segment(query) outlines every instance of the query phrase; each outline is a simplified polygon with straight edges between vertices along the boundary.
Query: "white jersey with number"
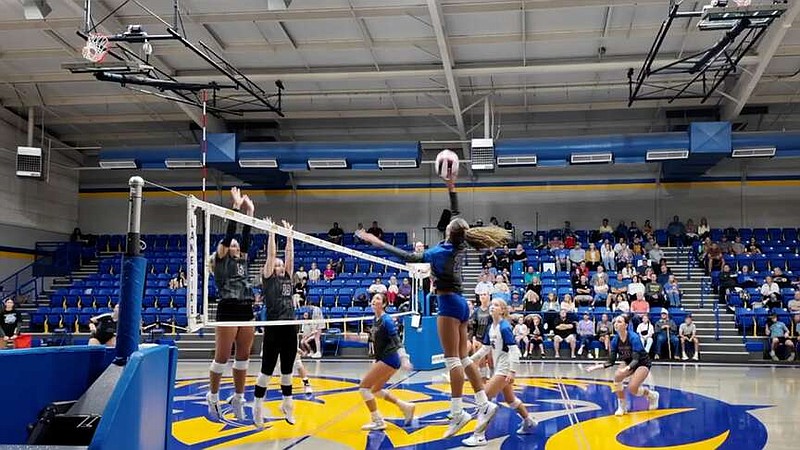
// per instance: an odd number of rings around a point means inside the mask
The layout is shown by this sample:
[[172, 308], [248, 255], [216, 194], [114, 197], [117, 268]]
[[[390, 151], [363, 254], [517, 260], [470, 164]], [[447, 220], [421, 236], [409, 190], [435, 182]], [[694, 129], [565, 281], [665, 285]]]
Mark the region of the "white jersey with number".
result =
[[494, 374], [505, 376], [516, 370], [519, 360], [520, 353], [510, 325], [507, 321], [502, 320], [498, 323], [492, 323], [484, 339], [485, 348], [489, 347], [491, 352], [494, 365]]

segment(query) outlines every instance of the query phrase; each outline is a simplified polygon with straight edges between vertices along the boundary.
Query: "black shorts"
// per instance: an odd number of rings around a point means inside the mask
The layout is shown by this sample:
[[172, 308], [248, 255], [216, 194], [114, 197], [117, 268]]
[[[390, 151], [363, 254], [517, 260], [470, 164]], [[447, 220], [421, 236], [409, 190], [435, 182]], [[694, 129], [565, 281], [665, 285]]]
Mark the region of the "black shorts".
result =
[[115, 337], [115, 333], [96, 332], [92, 334], [92, 337], [98, 340], [100, 344], [104, 345], [113, 338]]
[[222, 299], [218, 302], [216, 313], [216, 322], [237, 322], [252, 321], [254, 318], [253, 308], [251, 302], [244, 302], [237, 300]]

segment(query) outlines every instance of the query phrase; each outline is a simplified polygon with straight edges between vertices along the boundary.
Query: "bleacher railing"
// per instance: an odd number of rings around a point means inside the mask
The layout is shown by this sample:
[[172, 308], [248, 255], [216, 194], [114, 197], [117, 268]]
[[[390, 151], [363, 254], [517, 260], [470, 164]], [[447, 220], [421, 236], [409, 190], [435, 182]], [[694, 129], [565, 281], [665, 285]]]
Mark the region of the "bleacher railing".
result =
[[35, 262], [24, 267], [0, 282], [0, 293], [3, 299], [10, 297], [14, 299], [18, 303], [24, 303], [35, 300], [44, 289], [43, 279], [35, 277], [34, 272]]

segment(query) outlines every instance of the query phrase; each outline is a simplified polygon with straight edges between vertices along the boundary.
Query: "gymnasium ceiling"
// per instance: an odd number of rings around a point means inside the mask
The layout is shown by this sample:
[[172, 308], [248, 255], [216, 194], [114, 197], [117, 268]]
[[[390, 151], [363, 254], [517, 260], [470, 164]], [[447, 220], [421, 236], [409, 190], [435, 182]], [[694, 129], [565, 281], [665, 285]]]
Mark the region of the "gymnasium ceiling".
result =
[[[717, 94], [704, 106], [698, 100], [627, 103], [627, 68], [638, 70], [667, 11], [667, 0], [424, 0], [294, 0], [287, 11], [267, 11], [267, 0], [181, 0], [180, 5], [188, 40], [203, 40], [269, 92], [278, 78], [286, 85], [283, 120], [264, 112], [226, 120], [228, 130], [245, 130], [250, 136], [286, 140], [451, 140], [483, 136], [483, 107], [461, 111], [490, 94], [499, 138], [667, 131], [681, 129], [691, 120], [731, 119], [741, 131], [797, 129], [800, 121], [800, 30], [797, 26], [773, 35], [772, 29], [748, 60], [747, 69], [756, 75], [763, 70], [754, 89], [738, 97], [747, 107], [742, 114], [722, 113], [730, 99]], [[190, 127], [197, 113], [160, 99], [62, 70], [61, 63], [80, 60], [83, 0], [47, 0], [53, 10], [45, 20], [24, 20], [22, 0], [0, 0], [0, 90], [1, 118], [26, 115], [28, 106], [36, 107], [38, 126], [43, 113], [45, 130], [63, 144], [97, 150], [91, 147], [195, 143], [199, 136]], [[214, 71], [177, 42], [156, 42], [154, 64], [183, 80], [208, 80]], [[699, 32], [695, 20], [678, 22], [664, 43], [664, 54], [676, 57], [709, 47], [722, 32]], [[112, 14], [107, 28], [120, 33], [127, 24], [141, 24], [152, 33], [163, 33], [164, 28], [132, 2]], [[123, 0], [92, 0], [96, 19], [114, 10]], [[166, 17], [170, 17], [170, 0], [142, 0], [143, 4]], [[737, 74], [722, 88], [726, 93], [739, 92], [747, 80]], [[800, 1], [790, 3], [787, 15], [797, 15]], [[707, 3], [685, 0], [685, 8]]]

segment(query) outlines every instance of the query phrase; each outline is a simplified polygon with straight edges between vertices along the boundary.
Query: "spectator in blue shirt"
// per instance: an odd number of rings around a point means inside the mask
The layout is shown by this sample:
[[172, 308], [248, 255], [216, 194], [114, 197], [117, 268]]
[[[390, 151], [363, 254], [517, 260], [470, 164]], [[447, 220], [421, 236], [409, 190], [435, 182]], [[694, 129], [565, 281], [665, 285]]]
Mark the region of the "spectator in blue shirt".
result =
[[789, 337], [789, 329], [783, 322], [779, 321], [777, 315], [773, 313], [769, 317], [766, 330], [771, 343], [770, 352], [770, 356], [774, 362], [779, 360], [776, 351], [780, 345], [784, 345], [789, 353], [787, 361], [794, 361], [795, 357], [795, 350], [793, 341]]

